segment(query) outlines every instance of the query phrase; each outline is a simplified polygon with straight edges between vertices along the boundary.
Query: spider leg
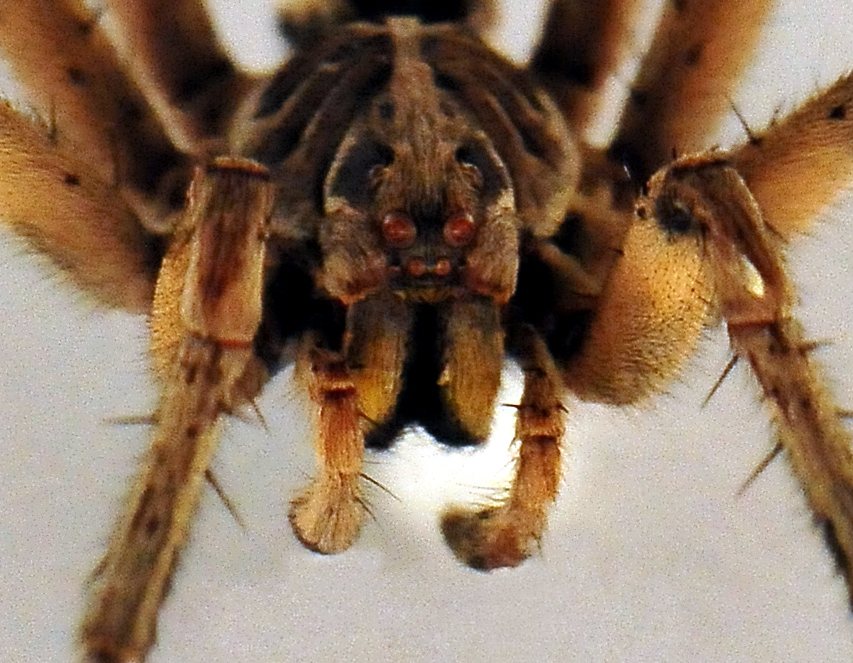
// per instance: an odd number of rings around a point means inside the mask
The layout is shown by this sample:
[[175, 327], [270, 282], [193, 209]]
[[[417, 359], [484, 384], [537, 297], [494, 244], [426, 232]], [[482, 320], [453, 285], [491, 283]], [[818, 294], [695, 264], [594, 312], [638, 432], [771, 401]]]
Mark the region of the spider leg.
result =
[[137, 0], [133, 2], [115, 1], [109, 3], [119, 20], [122, 44], [133, 74], [174, 142], [183, 151], [192, 155], [223, 153], [225, 147], [222, 143], [229, 121], [252, 81], [249, 76], [237, 70], [218, 41], [204, 3], [199, 0]]
[[279, 31], [289, 43], [295, 44], [299, 48], [307, 48], [336, 26], [343, 24], [354, 19], [356, 15], [351, 3], [346, 0], [302, 0], [295, 2], [288, 0], [279, 0], [277, 12]]
[[139, 312], [149, 312], [154, 286], [159, 249], [128, 205], [116, 195], [114, 189], [90, 171], [88, 163], [61, 149], [45, 130], [18, 113], [6, 103], [0, 102], [0, 195], [2, 202], [2, 220], [37, 249], [51, 256], [75, 284], [104, 304]]
[[594, 3], [577, 0], [554, 0], [551, 4], [544, 31], [531, 63], [531, 68], [539, 73], [572, 127], [582, 136], [594, 118], [602, 99], [608, 77], [616, 71], [628, 53], [629, 35], [642, 3], [638, 0], [604, 0]]
[[645, 182], [654, 172], [672, 159], [674, 153], [685, 154], [705, 149], [708, 135], [715, 130], [730, 102], [733, 86], [750, 61], [765, 19], [772, 4], [771, 0], [705, 0], [701, 2], [671, 2], [667, 4], [651, 48], [644, 58], [610, 148], [611, 156], [628, 166], [637, 182]]
[[301, 359], [310, 365], [302, 369], [306, 373], [307, 387], [312, 401], [316, 404], [315, 437], [315, 448], [318, 473], [313, 482], [292, 500], [289, 518], [294, 533], [303, 545], [316, 552], [332, 554], [344, 551], [351, 546], [358, 536], [364, 516], [364, 508], [360, 488], [364, 447], [364, 436], [356, 384], [341, 354], [319, 348], [312, 337], [308, 338]]
[[261, 317], [266, 224], [272, 205], [272, 189], [265, 170], [248, 160], [221, 158], [196, 171], [188, 205], [159, 273], [152, 317], [152, 350], [162, 387], [156, 427], [149, 451], [92, 585], [88, 609], [82, 628], [82, 645], [89, 660], [119, 663], [143, 660], [154, 641], [157, 613], [163, 600], [217, 444], [220, 415], [252, 401], [266, 375], [254, 352], [254, 339]]
[[20, 83], [31, 92], [30, 101], [42, 117], [49, 121], [52, 140], [67, 153], [72, 153], [104, 182], [114, 182], [132, 205], [143, 222], [153, 229], [164, 229], [164, 220], [181, 205], [190, 174], [189, 162], [172, 145], [139, 89], [127, 76], [97, 19], [81, 0], [8, 0], [0, 4], [0, 52], [7, 59]]
[[297, 362], [297, 370], [315, 407], [314, 442], [317, 474], [313, 481], [292, 500], [290, 514], [291, 525], [298, 539], [309, 549], [328, 555], [346, 550], [358, 537], [365, 510], [365, 503], [361, 493], [362, 463], [365, 445], [365, 430], [385, 423], [392, 417], [402, 388], [404, 367], [413, 320], [412, 311], [401, 298], [387, 292], [368, 297], [347, 308], [342, 347], [336, 347], [340, 333], [324, 334], [319, 330], [306, 335]]
[[740, 175], [725, 159], [702, 157], [681, 159], [659, 173], [650, 181], [649, 194], [637, 206], [671, 233], [701, 244], [717, 301], [727, 325], [733, 352], [750, 362], [778, 431], [778, 438], [800, 482], [817, 521], [823, 525], [853, 599], [851, 564], [853, 557], [853, 459], [850, 436], [838, 414], [839, 410], [812, 355], [813, 344], [805, 338], [801, 326], [792, 313], [796, 300], [794, 288], [784, 269], [784, 242], [764, 220], [763, 212]]
[[516, 435], [519, 445], [514, 478], [507, 495], [498, 505], [479, 510], [453, 509], [443, 514], [441, 528], [445, 539], [459, 560], [476, 569], [484, 570], [517, 565], [524, 561], [538, 544], [545, 529], [548, 509], [557, 495], [561, 473], [561, 454], [560, 445], [565, 429], [565, 409], [560, 401], [561, 381], [545, 343], [530, 326], [520, 325], [508, 339], [508, 344], [519, 359], [524, 375], [524, 389], [517, 416]]
[[712, 292], [699, 246], [670, 240], [665, 231], [653, 224], [639, 223], [620, 189], [614, 198], [610, 185], [619, 180], [607, 176], [608, 160], [599, 154], [601, 170], [588, 164], [577, 196], [554, 236], [523, 242], [517, 289], [510, 303], [514, 314], [538, 330], [561, 374], [564, 386], [584, 400], [620, 404], [636, 403], [663, 388], [674, 376], [694, 350], [702, 332], [713, 313]]
[[748, 143], [733, 152], [730, 161], [743, 178], [759, 205], [766, 223], [784, 238], [789, 239], [797, 232], [806, 231], [826, 205], [830, 203], [853, 181], [853, 75], [848, 74], [824, 91], [814, 96], [795, 111], [757, 135]]

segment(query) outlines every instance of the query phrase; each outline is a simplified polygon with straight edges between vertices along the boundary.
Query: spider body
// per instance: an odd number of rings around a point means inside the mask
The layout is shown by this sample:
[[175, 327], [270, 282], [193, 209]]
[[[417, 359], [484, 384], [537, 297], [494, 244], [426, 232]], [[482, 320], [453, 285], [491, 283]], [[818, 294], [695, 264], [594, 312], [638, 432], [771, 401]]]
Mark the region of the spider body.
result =
[[[471, 36], [445, 24], [430, 28], [413, 19], [393, 19], [385, 25], [361, 24], [341, 29], [276, 74], [244, 111], [248, 119], [238, 124], [240, 151], [269, 168], [278, 190], [271, 236], [282, 248], [278, 260], [286, 266], [282, 277], [273, 276], [267, 289], [287, 313], [287, 324], [306, 330], [319, 319], [327, 342], [338, 352], [344, 345], [344, 333], [358, 350], [346, 351], [349, 367], [365, 366], [377, 316], [397, 328], [382, 343], [393, 345], [397, 364], [359, 389], [386, 393], [379, 404], [362, 397], [362, 414], [376, 426], [368, 431], [368, 444], [387, 446], [405, 425], [418, 422], [449, 443], [480, 442], [488, 431], [503, 353], [499, 318], [516, 289], [523, 236], [561, 223], [557, 217], [578, 177], [578, 152], [561, 115], [542, 89]], [[455, 399], [439, 386], [442, 358], [453, 352], [450, 336], [461, 325], [484, 326], [489, 339], [473, 344], [472, 351], [491, 368], [477, 405], [466, 413], [453, 411], [471, 398]], [[291, 266], [313, 254], [313, 264], [304, 270], [321, 282], [320, 307], [341, 309], [327, 317], [308, 306], [299, 320], [295, 303], [318, 293], [293, 291]], [[276, 328], [264, 354], [275, 357], [273, 347], [294, 336]], [[326, 100], [320, 114], [307, 116], [303, 106], [317, 96]], [[526, 301], [517, 297], [509, 307], [522, 319]], [[489, 136], [500, 129], [508, 139], [499, 150]], [[488, 89], [490, 79], [504, 86], [495, 93]], [[307, 200], [302, 191], [320, 189]]]
[[[157, 614], [206, 477], [223, 417], [249, 406], [272, 374], [296, 355], [297, 372], [312, 401], [318, 474], [291, 502], [290, 522], [298, 539], [311, 550], [337, 554], [357, 539], [364, 515], [362, 456], [365, 446], [386, 447], [412, 423], [450, 444], [478, 444], [488, 433], [505, 355], [517, 360], [525, 377], [517, 405], [515, 474], [504, 498], [477, 510], [453, 508], [443, 515], [442, 533], [458, 558], [477, 570], [519, 565], [538, 546], [559, 483], [566, 414], [563, 394], [614, 405], [635, 403], [666, 387], [677, 375], [705, 327], [720, 317], [726, 321], [735, 355], [752, 365], [816, 518], [824, 524], [846, 574], [853, 546], [853, 475], [848, 436], [792, 311], [795, 296], [781, 257], [784, 246], [846, 184], [850, 158], [840, 147], [849, 136], [850, 79], [843, 79], [741, 149], [670, 157], [699, 149], [726, 102], [726, 88], [742, 69], [768, 3], [675, 5], [668, 11], [608, 149], [595, 149], [583, 136], [602, 81], [621, 51], [608, 31], [631, 15], [631, 2], [586, 11], [574, 2], [554, 2], [541, 45], [526, 70], [494, 54], [470, 29], [489, 12], [466, 7], [466, 27], [441, 7], [416, 17], [391, 17], [406, 8], [310, 3], [281, 21], [301, 51], [266, 81], [244, 76], [223, 55], [197, 2], [115, 7], [130, 48], [129, 65], [121, 61], [81, 3], [56, 1], [43, 9], [13, 2], [0, 16], [6, 54], [41, 108], [58, 108], [47, 131], [7, 107], [2, 112], [5, 222], [57, 261], [74, 281], [103, 302], [134, 310], [151, 308], [152, 353], [161, 393], [150, 451], [93, 585], [81, 636], [86, 656], [99, 660], [141, 660], [153, 643]], [[57, 40], [45, 67], [22, 56], [16, 24]], [[570, 36], [578, 24], [602, 38]], [[793, 190], [779, 197], [778, 171]], [[49, 210], [23, 191], [52, 198]], [[727, 44], [740, 50], [716, 61]]]

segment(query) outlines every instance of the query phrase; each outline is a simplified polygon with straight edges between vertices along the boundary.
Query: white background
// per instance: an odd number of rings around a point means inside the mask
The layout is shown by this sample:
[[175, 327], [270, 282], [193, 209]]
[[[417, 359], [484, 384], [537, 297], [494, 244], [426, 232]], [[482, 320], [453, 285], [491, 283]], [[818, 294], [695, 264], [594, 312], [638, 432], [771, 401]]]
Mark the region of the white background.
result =
[[[706, 409], [700, 404], [728, 359], [725, 336], [716, 329], [678, 383], [651, 408], [619, 410], [571, 403], [564, 486], [540, 554], [520, 568], [483, 575], [458, 566], [439, 538], [436, 512], [445, 499], [441, 483], [470, 500], [485, 499], [486, 476], [503, 468], [512, 425], [505, 413], [490, 452], [449, 452], [413, 436], [390, 453], [368, 458], [368, 472], [399, 496], [399, 502], [368, 486], [375, 517], [351, 552], [327, 559], [304, 551], [291, 536], [286, 518], [288, 496], [311, 475], [312, 457], [304, 403], [283, 374], [268, 386], [260, 404], [271, 432], [239, 422], [230, 425], [213, 468], [247, 522], [247, 532], [238, 527], [208, 489], [160, 621], [159, 640], [150, 662], [217, 663], [450, 661], [504, 663], [531, 661], [846, 661], [853, 659], [853, 631], [845, 590], [783, 459], [775, 461], [741, 498], [736, 490], [772, 445], [772, 435], [745, 368], [739, 367]], [[98, 559], [147, 439], [144, 428], [110, 426], [108, 418], [150, 412], [155, 398], [147, 373], [145, 320], [93, 310], [51, 270], [6, 235], [0, 243], [0, 405], [0, 659], [11, 662], [72, 660], [85, 580]], [[853, 66], [853, 8], [845, 3], [786, 1], [771, 19], [755, 66], [734, 98], [741, 112], [756, 128]], [[814, 338], [833, 342], [819, 353], [842, 406], [853, 407], [853, 340], [849, 331], [853, 301], [853, 194], [828, 212], [825, 223], [791, 254], [809, 329]], [[220, 17], [248, 56], [269, 51], [270, 20], [255, 17], [255, 2], [230, 2]], [[722, 144], [744, 138], [732, 117]], [[529, 16], [509, 21], [507, 33], [526, 30]]]

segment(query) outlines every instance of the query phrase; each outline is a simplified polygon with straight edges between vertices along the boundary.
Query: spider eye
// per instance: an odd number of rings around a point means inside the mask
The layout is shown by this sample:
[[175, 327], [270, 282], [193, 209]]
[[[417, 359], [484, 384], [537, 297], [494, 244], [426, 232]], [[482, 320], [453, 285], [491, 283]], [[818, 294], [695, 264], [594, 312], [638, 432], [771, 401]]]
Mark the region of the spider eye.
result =
[[476, 179], [476, 185], [487, 199], [495, 197], [508, 185], [502, 163], [498, 162], [498, 157], [494, 154], [482, 143], [473, 141], [462, 145], [455, 152], [456, 161], [474, 175]]
[[443, 237], [446, 244], [454, 248], [459, 248], [464, 246], [472, 240], [475, 230], [475, 223], [471, 214], [466, 211], [459, 211], [451, 216], [445, 224], [443, 228]]
[[479, 164], [483, 162], [482, 155], [476, 150], [476, 146], [472, 144], [468, 144], [459, 147], [456, 151], [454, 156], [457, 162], [471, 170], [479, 173], [480, 169]]
[[388, 245], [394, 248], [407, 248], [413, 244], [417, 235], [417, 230], [415, 225], [411, 219], [407, 214], [400, 212], [390, 212], [383, 217], [382, 226], [382, 234]]
[[394, 160], [394, 153], [391, 147], [371, 139], [365, 139], [357, 142], [346, 153], [337, 155], [338, 165], [332, 171], [332, 179], [327, 190], [327, 196], [332, 197], [342, 197], [355, 206], [364, 206], [370, 203], [380, 170], [392, 164]]
[[699, 230], [699, 224], [692, 212], [683, 202], [675, 198], [670, 198], [662, 197], [656, 202], [655, 209], [655, 216], [659, 224], [667, 233], [677, 235], [685, 235]]

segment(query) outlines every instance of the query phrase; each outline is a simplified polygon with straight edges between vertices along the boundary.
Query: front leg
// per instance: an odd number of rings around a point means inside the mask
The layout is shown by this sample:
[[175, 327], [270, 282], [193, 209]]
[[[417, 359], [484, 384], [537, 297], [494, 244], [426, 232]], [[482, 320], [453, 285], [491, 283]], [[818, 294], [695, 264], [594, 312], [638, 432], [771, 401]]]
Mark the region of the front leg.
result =
[[851, 437], [842, 420], [842, 412], [812, 355], [815, 344], [807, 338], [794, 314], [796, 299], [794, 286], [785, 269], [783, 240], [763, 216], [763, 210], [738, 172], [727, 161], [716, 157], [698, 156], [679, 159], [650, 180], [648, 194], [638, 202], [638, 212], [652, 219], [676, 240], [700, 244], [720, 310], [727, 326], [733, 353], [749, 362], [777, 430], [778, 444], [785, 451], [817, 521], [824, 529], [827, 540], [847, 581], [848, 592], [853, 602], [853, 576], [850, 569], [853, 558], [853, 455]]
[[254, 353], [253, 342], [260, 321], [266, 223], [272, 202], [271, 188], [265, 171], [250, 161], [224, 158], [196, 171], [187, 209], [158, 276], [152, 323], [152, 350], [163, 387], [157, 414], [157, 426], [148, 455], [96, 576], [82, 630], [82, 644], [88, 661], [119, 663], [143, 660], [155, 639], [156, 619], [200, 495], [206, 473], [217, 444], [220, 416], [253, 398], [265, 375]]
[[140, 475], [106, 555], [96, 572], [89, 605], [82, 629], [83, 644], [88, 660], [115, 663], [141, 660], [154, 641], [157, 614], [199, 498], [205, 475], [218, 441], [219, 414], [230, 405], [235, 378], [243, 373], [250, 350], [234, 350], [208, 339], [188, 337], [182, 345], [175, 368], [164, 391], [158, 415], [159, 424]]
[[361, 426], [356, 386], [343, 358], [342, 354], [318, 348], [311, 338], [305, 345], [303, 360], [309, 365], [304, 368], [310, 397], [316, 407], [315, 432], [315, 445], [317, 472], [315, 479], [291, 502], [290, 521], [295, 535], [308, 549], [325, 554], [342, 552], [351, 546], [358, 536], [363, 518], [364, 509], [360, 493], [360, 482], [364, 449], [364, 436]]
[[313, 482], [296, 497], [291, 504], [290, 521], [297, 538], [309, 549], [326, 554], [342, 552], [351, 546], [358, 536], [365, 509], [360, 489], [365, 429], [386, 423], [392, 418], [402, 386], [404, 362], [413, 318], [410, 308], [402, 299], [389, 292], [379, 292], [348, 307], [341, 351], [321, 347], [318, 335], [309, 335], [304, 343], [298, 367], [315, 407], [315, 448], [318, 474]]

